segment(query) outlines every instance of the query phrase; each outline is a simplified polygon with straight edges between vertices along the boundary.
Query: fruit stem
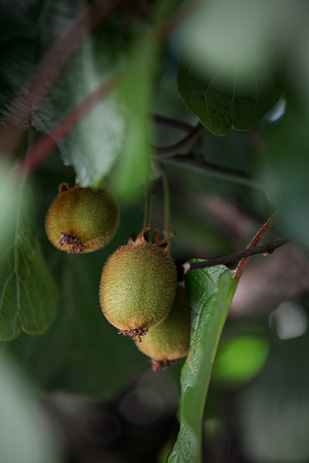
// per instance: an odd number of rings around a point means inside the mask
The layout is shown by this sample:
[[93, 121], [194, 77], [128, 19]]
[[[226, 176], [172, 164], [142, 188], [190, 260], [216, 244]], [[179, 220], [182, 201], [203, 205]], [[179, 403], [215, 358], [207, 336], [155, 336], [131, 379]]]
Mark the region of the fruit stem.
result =
[[[168, 180], [165, 167], [164, 165], [160, 164], [160, 166], [162, 174], [162, 178], [164, 194], [164, 230], [163, 232], [165, 240], [170, 238], [170, 194]], [[168, 243], [167, 249], [169, 249], [169, 245]]]
[[150, 175], [147, 176], [146, 183], [145, 202], [144, 222], [143, 229], [144, 231], [146, 228], [150, 228], [151, 224], [152, 203], [152, 191], [151, 186]]

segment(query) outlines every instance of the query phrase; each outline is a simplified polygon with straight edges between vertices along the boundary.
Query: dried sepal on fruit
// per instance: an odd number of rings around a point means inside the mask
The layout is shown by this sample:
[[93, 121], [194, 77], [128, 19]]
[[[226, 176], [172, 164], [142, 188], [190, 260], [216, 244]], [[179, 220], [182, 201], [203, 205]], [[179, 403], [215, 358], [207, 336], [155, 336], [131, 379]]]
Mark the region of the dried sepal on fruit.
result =
[[81, 187], [77, 185], [71, 189], [67, 183], [64, 183], [59, 186], [59, 193], [51, 205], [47, 214], [45, 226], [47, 235], [52, 244], [59, 249], [71, 253], [87, 253], [100, 249], [111, 240], [116, 231], [118, 223], [118, 208], [114, 199], [105, 189], [101, 188]]
[[170, 365], [176, 364], [179, 359], [186, 356], [189, 350], [190, 340], [191, 321], [190, 312], [190, 306], [188, 297], [185, 288], [179, 284], [177, 288], [176, 296], [171, 310], [165, 321], [155, 327], [151, 327], [147, 335], [141, 344], [138, 344], [138, 348], [152, 359], [152, 368], [155, 372], [160, 369], [166, 370]]
[[161, 323], [168, 315], [175, 296], [177, 284], [177, 271], [174, 261], [165, 249], [169, 240], [161, 240], [159, 232], [155, 231], [152, 242], [148, 242], [149, 227], [138, 235], [132, 234], [127, 245], [121, 247], [109, 257], [103, 270], [100, 287], [100, 299], [102, 310], [108, 321], [118, 329], [120, 333], [130, 337], [135, 340], [141, 341], [141, 337], [145, 335], [150, 327]]

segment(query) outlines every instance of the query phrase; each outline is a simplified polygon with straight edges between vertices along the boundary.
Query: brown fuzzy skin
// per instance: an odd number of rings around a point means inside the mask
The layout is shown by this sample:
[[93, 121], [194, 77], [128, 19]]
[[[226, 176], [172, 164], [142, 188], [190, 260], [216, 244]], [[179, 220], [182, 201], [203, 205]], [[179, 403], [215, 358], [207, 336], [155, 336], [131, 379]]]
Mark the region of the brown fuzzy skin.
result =
[[136, 332], [144, 330], [161, 322], [167, 317], [174, 299], [177, 285], [177, 273], [175, 263], [166, 250], [158, 245], [144, 241], [139, 244], [130, 244], [120, 247], [108, 260], [103, 270], [100, 287], [100, 300], [103, 313], [110, 323], [121, 330]]
[[154, 370], [162, 368], [165, 369], [170, 364], [174, 364], [176, 360], [180, 359], [188, 354], [190, 342], [191, 319], [190, 314], [190, 306], [188, 297], [185, 288], [178, 284], [175, 300], [169, 315], [165, 321], [155, 327], [151, 327], [147, 335], [138, 346], [141, 351], [153, 359], [153, 365], [158, 366]]
[[85, 187], [76, 186], [70, 189], [66, 183], [59, 186], [59, 193], [51, 205], [47, 214], [45, 226], [47, 235], [52, 244], [59, 249], [71, 253], [82, 253], [91, 252], [100, 249], [111, 240], [116, 231], [118, 223], [118, 208], [114, 199], [107, 191], [102, 188], [97, 189]]

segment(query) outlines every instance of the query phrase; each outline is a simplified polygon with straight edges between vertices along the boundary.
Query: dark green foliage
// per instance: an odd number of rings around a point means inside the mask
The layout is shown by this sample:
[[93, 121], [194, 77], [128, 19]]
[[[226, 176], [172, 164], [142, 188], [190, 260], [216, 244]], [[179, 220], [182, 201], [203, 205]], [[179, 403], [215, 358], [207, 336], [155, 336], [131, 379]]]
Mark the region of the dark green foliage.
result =
[[227, 78], [223, 72], [210, 72], [199, 68], [194, 59], [190, 61], [183, 59], [180, 65], [178, 73], [178, 89], [188, 109], [198, 116], [203, 125], [215, 135], [227, 135], [231, 129], [240, 130], [249, 130], [254, 128], [265, 114], [277, 102], [283, 91], [283, 86], [279, 78], [276, 74], [264, 76], [257, 76], [253, 73], [245, 82], [239, 78], [235, 72], [235, 79]]
[[[116, 284], [110, 298], [118, 303], [117, 318], [134, 319], [125, 302], [144, 311], [146, 304], [159, 316], [154, 323], [167, 319], [177, 284], [175, 263], [181, 280], [183, 265], [195, 255], [206, 260], [244, 249], [258, 229], [276, 210], [280, 213], [273, 234], [296, 238], [289, 248], [299, 257], [296, 263], [280, 249], [270, 256], [251, 258], [255, 272], [245, 289], [249, 293], [247, 307], [237, 313], [237, 296], [225, 327], [236, 326], [234, 342], [229, 342], [229, 331], [225, 331], [213, 378], [211, 374], [220, 338], [236, 284], [231, 271], [224, 267], [191, 271], [184, 277], [192, 308], [191, 344], [181, 372], [180, 431], [169, 462], [200, 463], [204, 434], [207, 458], [219, 461], [289, 461], [308, 461], [307, 416], [308, 377], [304, 353], [308, 351], [308, 273], [309, 199], [308, 176], [309, 128], [308, 5], [303, 0], [272, 2], [206, 0], [193, 18], [188, 11], [196, 2], [136, 1], [121, 5], [84, 38], [73, 43], [73, 53], [64, 64], [64, 42], [52, 70], [60, 71], [37, 107], [36, 96], [49, 85], [49, 74], [27, 94], [26, 105], [16, 106], [16, 96], [23, 92], [39, 62], [44, 62], [57, 40], [62, 40], [85, 6], [114, 3], [79, 0], [17, 0], [2, 2], [0, 22], [0, 122], [10, 115], [10, 121], [0, 127], [0, 155], [9, 160], [9, 167], [0, 166], [0, 347], [6, 358], [12, 357], [43, 391], [83, 394], [93, 398], [112, 399], [118, 414], [123, 395], [134, 382], [134, 396], [151, 400], [143, 388], [144, 374], [151, 375], [149, 359], [138, 351], [134, 343], [122, 336], [102, 316], [99, 299], [100, 275], [111, 254], [123, 246], [132, 231], [142, 228], [145, 190], [150, 182], [153, 195], [152, 225], [166, 231], [166, 238], [175, 235], [170, 244], [171, 260], [165, 250], [156, 250], [156, 265], [150, 267], [153, 244], [144, 245], [144, 261], [138, 274], [136, 261], [122, 264], [129, 281], [124, 301]], [[121, 225], [108, 247], [82, 256], [61, 253], [49, 243], [44, 230], [45, 217], [58, 185], [64, 178], [90, 190], [103, 186], [115, 196], [121, 212]], [[284, 287], [289, 288], [288, 299], [295, 299], [303, 308], [299, 339], [283, 340], [269, 327]], [[177, 400], [177, 384], [158, 392], [160, 413], [165, 417]], [[171, 220], [165, 220], [161, 160], [169, 183]], [[30, 149], [40, 141], [55, 148], [35, 165]], [[207, 129], [192, 144], [184, 142], [198, 118]], [[158, 275], [168, 260], [172, 285], [158, 285]], [[25, 194], [19, 161], [29, 166], [28, 178], [32, 195]], [[279, 255], [280, 271], [264, 272], [258, 264], [262, 261], [271, 268]], [[275, 299], [267, 302], [260, 278], [265, 277]], [[176, 366], [161, 375], [177, 380], [180, 368]], [[188, 23], [198, 18], [198, 28], [185, 33]], [[6, 429], [8, 414], [0, 415], [0, 428]], [[159, 125], [156, 115], [172, 118]], [[171, 154], [161, 159], [159, 146]], [[131, 448], [130, 461], [139, 462]], [[18, 440], [13, 432], [11, 442], [17, 447]], [[97, 211], [85, 220], [90, 225]], [[7, 378], [0, 374], [0, 388]], [[175, 443], [169, 441], [165, 456]], [[154, 293], [159, 306], [150, 301]], [[10, 151], [10, 142], [20, 144]], [[236, 450], [230, 442], [241, 442]], [[189, 49], [180, 63], [177, 58]], [[166, 406], [172, 394], [175, 402]], [[246, 455], [232, 453], [245, 449]], [[259, 327], [251, 332], [247, 325]]]

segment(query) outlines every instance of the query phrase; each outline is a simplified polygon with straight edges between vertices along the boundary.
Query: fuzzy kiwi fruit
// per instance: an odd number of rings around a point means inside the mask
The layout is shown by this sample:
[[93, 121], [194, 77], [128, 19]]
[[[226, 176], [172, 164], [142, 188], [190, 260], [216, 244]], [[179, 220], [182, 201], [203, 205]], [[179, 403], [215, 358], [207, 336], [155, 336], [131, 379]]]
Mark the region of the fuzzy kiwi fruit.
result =
[[116, 203], [112, 196], [103, 188], [99, 188], [83, 187], [77, 186], [70, 188], [67, 183], [62, 183], [59, 188], [59, 193], [51, 205], [47, 214], [45, 226], [47, 235], [52, 244], [59, 249], [71, 253], [87, 253], [100, 249], [111, 240], [117, 228], [118, 220], [118, 208]]
[[138, 344], [138, 348], [144, 353], [152, 359], [152, 369], [155, 371], [161, 369], [165, 369], [169, 366], [175, 364], [180, 358], [184, 357], [188, 354], [190, 342], [190, 331], [191, 327], [190, 318], [190, 306], [188, 297], [185, 289], [182, 285], [178, 285], [175, 299], [169, 315], [162, 323], [157, 326], [150, 328], [147, 335], [142, 342]]
[[158, 231], [154, 233], [153, 242], [147, 242], [149, 227], [139, 235], [132, 236], [127, 245], [121, 247], [109, 257], [103, 270], [100, 287], [100, 300], [103, 313], [109, 322], [119, 329], [119, 333], [129, 336], [136, 340], [141, 341], [141, 336], [145, 335], [150, 327], [161, 323], [168, 315], [174, 300], [177, 284], [177, 270], [174, 262], [166, 250], [167, 240], [161, 240]]

